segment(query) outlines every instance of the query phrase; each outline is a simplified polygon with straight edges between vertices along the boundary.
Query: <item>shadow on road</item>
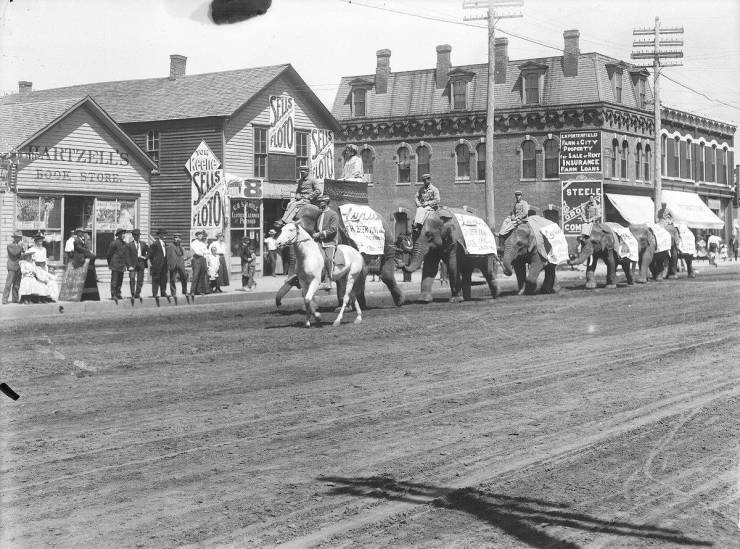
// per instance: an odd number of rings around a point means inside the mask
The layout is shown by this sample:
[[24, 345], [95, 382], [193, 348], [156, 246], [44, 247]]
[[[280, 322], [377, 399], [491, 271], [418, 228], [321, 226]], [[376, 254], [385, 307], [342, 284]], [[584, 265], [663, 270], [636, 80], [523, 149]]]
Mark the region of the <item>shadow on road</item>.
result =
[[576, 529], [595, 533], [644, 538], [683, 545], [712, 546], [711, 542], [689, 538], [679, 530], [601, 519], [589, 515], [568, 510], [569, 505], [532, 498], [515, 497], [472, 488], [457, 489], [397, 481], [388, 477], [371, 477], [349, 478], [332, 476], [326, 477], [321, 476], [318, 480], [337, 484], [330, 490], [329, 495], [352, 495], [418, 504], [429, 504], [439, 507], [465, 512], [499, 529], [532, 547], [541, 548], [578, 548], [578, 544], [555, 538], [536, 526], [542, 524]]

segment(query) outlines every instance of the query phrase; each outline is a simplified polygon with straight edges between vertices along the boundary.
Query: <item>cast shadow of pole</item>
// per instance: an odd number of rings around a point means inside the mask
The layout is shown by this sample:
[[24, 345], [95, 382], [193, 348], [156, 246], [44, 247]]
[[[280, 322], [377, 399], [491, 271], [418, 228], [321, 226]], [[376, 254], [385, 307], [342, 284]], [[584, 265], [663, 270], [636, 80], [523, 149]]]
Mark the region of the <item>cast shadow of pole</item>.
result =
[[468, 513], [528, 545], [537, 548], [579, 548], [577, 544], [551, 536], [535, 526], [542, 523], [596, 533], [648, 539], [682, 545], [713, 546], [712, 542], [687, 537], [679, 530], [602, 519], [569, 510], [569, 505], [532, 498], [516, 497], [470, 488], [456, 489], [416, 483], [400, 482], [388, 477], [369, 477], [349, 478], [333, 476], [321, 476], [318, 480], [337, 484], [330, 490], [329, 495], [353, 495], [423, 505], [427, 504]]

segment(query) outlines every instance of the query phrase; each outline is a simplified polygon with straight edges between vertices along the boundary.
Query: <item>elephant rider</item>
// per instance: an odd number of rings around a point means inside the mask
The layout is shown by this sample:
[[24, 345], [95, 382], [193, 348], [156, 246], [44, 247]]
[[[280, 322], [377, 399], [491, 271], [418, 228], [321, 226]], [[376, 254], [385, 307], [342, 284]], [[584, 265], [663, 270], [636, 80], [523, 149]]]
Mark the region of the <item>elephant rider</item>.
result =
[[348, 144], [345, 148], [344, 152], [345, 162], [343, 168], [342, 180], [355, 181], [363, 181], [364, 169], [362, 160], [358, 153], [358, 148], [353, 144]]
[[669, 225], [673, 225], [674, 223], [673, 216], [672, 212], [665, 201], [661, 201], [661, 207], [658, 211], [657, 215], [658, 221], [662, 226]]
[[584, 222], [581, 226], [581, 235], [588, 236], [590, 235], [594, 223], [602, 222], [602, 212], [601, 207], [596, 198], [596, 194], [591, 193], [585, 206], [583, 216]]
[[423, 186], [419, 188], [415, 197], [415, 201], [417, 208], [415, 215], [412, 231], [412, 237], [415, 242], [420, 232], [424, 222], [429, 213], [438, 210], [440, 203], [440, 194], [438, 188], [431, 184], [431, 175], [427, 173], [422, 175]]
[[326, 277], [319, 287], [319, 289], [331, 289], [331, 275], [333, 268], [333, 261], [335, 252], [338, 244], [337, 238], [339, 227], [339, 218], [336, 212], [328, 207], [330, 200], [329, 196], [324, 195], [319, 197], [317, 201], [320, 212], [316, 224], [316, 229], [312, 235], [312, 238], [317, 241], [324, 255], [325, 263]]
[[304, 164], [299, 167], [299, 172], [300, 176], [298, 180], [294, 199], [289, 203], [281, 220], [275, 223], [279, 227], [293, 220], [298, 213], [301, 207], [308, 203], [313, 203], [321, 193], [319, 188], [317, 179], [312, 175], [310, 175], [308, 166]]
[[529, 205], [523, 198], [522, 191], [518, 190], [514, 192], [515, 200], [512, 210], [509, 215], [503, 221], [498, 235], [502, 238], [509, 234], [512, 231], [528, 217]]

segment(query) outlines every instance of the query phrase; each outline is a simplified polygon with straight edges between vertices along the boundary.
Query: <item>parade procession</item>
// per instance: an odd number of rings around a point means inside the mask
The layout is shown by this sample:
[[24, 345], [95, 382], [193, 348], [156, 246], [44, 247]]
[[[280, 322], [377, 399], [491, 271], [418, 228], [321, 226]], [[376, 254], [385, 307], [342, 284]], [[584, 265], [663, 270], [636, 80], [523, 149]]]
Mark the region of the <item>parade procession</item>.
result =
[[[576, 0], [336, 1], [157, 0], [136, 9], [103, 0], [96, 16], [71, 0], [12, 2], [1, 11], [0, 118], [0, 547], [615, 547], [738, 546], [737, 423], [740, 406], [740, 168], [733, 153], [738, 124], [737, 36], [740, 12], [734, 2], [719, 0], [713, 11], [656, 0], [657, 16], [638, 1], [586, 11]], [[719, 39], [721, 54], [695, 49]]]

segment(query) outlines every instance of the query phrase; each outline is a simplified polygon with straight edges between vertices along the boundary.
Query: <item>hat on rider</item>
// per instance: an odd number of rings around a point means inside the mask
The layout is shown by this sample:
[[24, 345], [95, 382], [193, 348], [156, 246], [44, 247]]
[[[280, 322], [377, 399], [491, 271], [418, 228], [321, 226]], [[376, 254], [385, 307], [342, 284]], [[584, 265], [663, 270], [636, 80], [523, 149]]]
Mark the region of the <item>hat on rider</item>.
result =
[[523, 194], [521, 190], [516, 190], [514, 194], [515, 196], [517, 195], [521, 195]]
[[309, 169], [308, 165], [304, 164], [303, 164], [299, 166], [299, 171], [309, 171]]
[[277, 232], [273, 229], [270, 229], [268, 232], [269, 235], [275, 235], [276, 233]]
[[426, 173], [421, 176], [422, 181], [429, 180], [431, 180], [431, 174], [427, 173]]
[[22, 231], [18, 230], [17, 230], [12, 234], [12, 238], [15, 239], [22, 239], [23, 237]]

